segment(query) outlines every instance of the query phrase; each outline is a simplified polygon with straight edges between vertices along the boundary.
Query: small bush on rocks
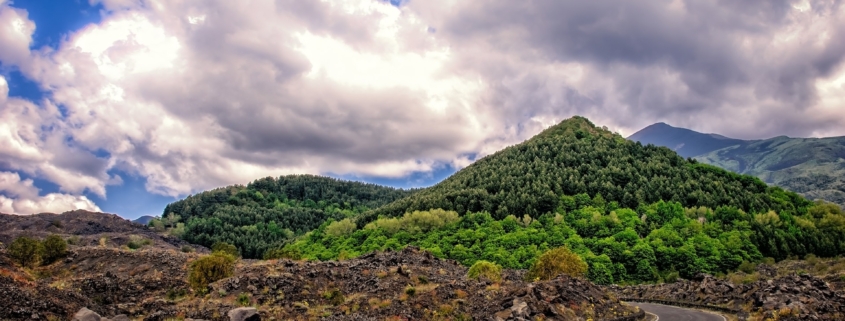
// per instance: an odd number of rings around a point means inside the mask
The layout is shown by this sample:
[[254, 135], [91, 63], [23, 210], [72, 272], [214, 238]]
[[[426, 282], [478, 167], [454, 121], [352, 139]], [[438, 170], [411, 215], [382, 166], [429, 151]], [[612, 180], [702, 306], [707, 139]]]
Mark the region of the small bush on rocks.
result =
[[209, 284], [218, 280], [232, 276], [234, 272], [235, 261], [235, 257], [229, 254], [222, 252], [214, 252], [213, 254], [202, 257], [191, 263], [189, 273], [189, 283], [194, 290], [198, 293], [205, 293]]
[[188, 245], [184, 245], [181, 247], [181, 251], [185, 253], [190, 253], [194, 252], [194, 248], [192, 246]]
[[502, 278], [501, 272], [502, 268], [496, 264], [488, 261], [480, 260], [473, 264], [469, 269], [466, 276], [470, 279], [478, 279], [482, 276], [492, 281], [496, 282], [500, 282]]
[[248, 293], [244, 292], [243, 292], [238, 295], [237, 300], [238, 305], [245, 307], [250, 305], [250, 296]]
[[583, 276], [587, 270], [587, 264], [576, 254], [572, 252], [566, 247], [561, 247], [549, 250], [541, 255], [530, 269], [526, 275], [528, 279], [550, 280], [561, 274], [566, 274], [577, 277]]

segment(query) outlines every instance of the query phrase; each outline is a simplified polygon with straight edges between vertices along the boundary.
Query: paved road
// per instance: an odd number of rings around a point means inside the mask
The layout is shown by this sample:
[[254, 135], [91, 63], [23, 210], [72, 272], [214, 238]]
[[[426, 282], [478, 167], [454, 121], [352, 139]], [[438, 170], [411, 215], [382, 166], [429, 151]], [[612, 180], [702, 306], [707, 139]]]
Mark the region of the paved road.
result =
[[640, 307], [641, 309], [658, 316], [660, 321], [725, 321], [725, 318], [717, 314], [699, 311], [664, 305], [656, 304], [633, 302], [629, 302], [629, 304]]

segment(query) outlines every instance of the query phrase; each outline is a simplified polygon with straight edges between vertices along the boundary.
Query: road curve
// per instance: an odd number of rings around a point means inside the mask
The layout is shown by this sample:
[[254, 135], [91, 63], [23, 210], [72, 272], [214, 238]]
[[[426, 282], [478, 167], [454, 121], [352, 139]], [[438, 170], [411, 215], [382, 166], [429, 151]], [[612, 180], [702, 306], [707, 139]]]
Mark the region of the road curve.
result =
[[643, 310], [647, 312], [658, 316], [658, 321], [723, 321], [727, 320], [723, 316], [713, 313], [706, 312], [658, 304], [632, 302], [628, 302], [628, 304], [639, 307]]

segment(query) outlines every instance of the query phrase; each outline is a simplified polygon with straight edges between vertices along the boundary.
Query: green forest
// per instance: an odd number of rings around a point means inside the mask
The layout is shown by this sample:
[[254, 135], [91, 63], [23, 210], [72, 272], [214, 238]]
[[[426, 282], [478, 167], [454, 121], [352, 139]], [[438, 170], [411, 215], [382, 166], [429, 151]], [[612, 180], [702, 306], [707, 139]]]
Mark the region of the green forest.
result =
[[176, 227], [181, 219], [183, 239], [208, 246], [219, 241], [235, 244], [244, 257], [301, 257], [320, 260], [345, 259], [368, 253], [414, 245], [469, 266], [479, 260], [495, 262], [507, 268], [528, 268], [543, 251], [565, 245], [588, 262], [588, 277], [597, 283], [650, 282], [692, 276], [701, 272], [715, 274], [735, 271], [743, 262], [756, 262], [768, 257], [778, 260], [803, 255], [833, 256], [845, 253], [845, 218], [840, 207], [829, 203], [813, 203], [795, 193], [765, 184], [761, 180], [683, 158], [667, 148], [631, 142], [580, 117], [574, 117], [546, 130], [527, 141], [482, 158], [431, 188], [408, 191], [313, 176], [287, 176], [261, 179], [245, 186], [234, 186], [202, 193], [172, 204], [165, 209], [166, 221]]
[[588, 263], [588, 278], [597, 283], [651, 282], [679, 277], [690, 278], [699, 273], [719, 274], [734, 271], [744, 262], [757, 262], [766, 257], [781, 259], [794, 255], [801, 256], [811, 253], [822, 256], [832, 256], [845, 251], [845, 217], [838, 206], [828, 203], [815, 204], [803, 215], [778, 214], [772, 211], [752, 215], [732, 206], [709, 208], [683, 208], [680, 203], [661, 201], [635, 209], [617, 208], [599, 195], [592, 198], [585, 194], [561, 197], [556, 211], [535, 217], [510, 215], [498, 221], [488, 212], [468, 213], [459, 217], [457, 212], [441, 210], [411, 212], [397, 218], [380, 218], [357, 230], [348, 219], [324, 223], [321, 227], [286, 248], [286, 253], [295, 253], [309, 259], [324, 260], [353, 257], [373, 251], [397, 250], [407, 245], [415, 245], [431, 252], [437, 257], [453, 259], [468, 266], [479, 260], [492, 261], [506, 268], [527, 269], [541, 253], [564, 245], [577, 253]]
[[526, 214], [534, 217], [553, 212], [560, 196], [581, 194], [600, 195], [608, 202], [616, 202], [618, 206], [635, 209], [642, 204], [651, 204], [661, 200], [677, 202], [686, 207], [707, 207], [732, 206], [747, 212], [760, 212], [771, 210], [796, 213], [811, 203], [794, 193], [785, 193], [779, 189], [770, 187], [755, 177], [737, 174], [679, 156], [668, 148], [642, 145], [595, 126], [585, 118], [574, 117], [548, 129], [527, 141], [483, 158], [436, 185], [406, 198], [377, 209], [362, 216], [359, 227], [380, 216], [399, 216], [409, 211], [439, 208], [460, 213], [488, 211], [497, 220], [512, 214], [518, 216]]
[[278, 247], [289, 239], [318, 227], [328, 219], [338, 220], [365, 212], [409, 195], [416, 191], [309, 175], [290, 175], [277, 178], [268, 177], [256, 180], [246, 186], [238, 185], [220, 188], [200, 193], [170, 204], [165, 208], [162, 221], [152, 221], [151, 225], [162, 224], [186, 241], [208, 247], [220, 241], [237, 246], [244, 258], [261, 258], [268, 249]]

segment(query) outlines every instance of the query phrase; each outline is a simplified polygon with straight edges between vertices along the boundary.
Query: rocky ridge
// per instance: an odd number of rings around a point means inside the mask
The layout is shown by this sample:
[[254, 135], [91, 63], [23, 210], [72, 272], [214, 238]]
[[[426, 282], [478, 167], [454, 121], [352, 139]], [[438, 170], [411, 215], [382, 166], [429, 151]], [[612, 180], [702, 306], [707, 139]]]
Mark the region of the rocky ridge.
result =
[[76, 210], [59, 214], [45, 213], [30, 215], [13, 215], [0, 213], [0, 244], [10, 244], [16, 237], [25, 236], [42, 239], [51, 234], [57, 234], [66, 238], [75, 246], [98, 246], [102, 243], [109, 247], [119, 247], [127, 245], [132, 240], [147, 240], [151, 243], [147, 246], [163, 249], [179, 249], [188, 246], [197, 251], [208, 252], [205, 248], [190, 244], [180, 239], [160, 234], [143, 225], [129, 221], [113, 214], [92, 212], [81, 210]]
[[17, 267], [0, 250], [0, 319], [21, 320], [72, 319], [83, 307], [108, 318], [124, 315], [134, 320], [198, 319], [213, 320], [229, 320], [229, 313], [242, 306], [254, 307], [262, 320], [303, 320], [314, 319], [337, 320], [446, 320], [469, 319], [494, 320], [612, 320], [637, 314], [637, 310], [620, 302], [602, 288], [583, 279], [564, 276], [545, 282], [524, 282], [520, 271], [504, 271], [504, 281], [497, 283], [486, 280], [467, 280], [467, 269], [453, 261], [438, 259], [426, 252], [411, 247], [399, 252], [374, 253], [346, 261], [311, 262], [286, 260], [257, 261], [239, 260], [234, 276], [212, 283], [204, 294], [193, 293], [186, 281], [189, 263], [201, 254], [157, 249], [130, 251], [111, 248], [79, 247], [72, 249], [67, 258], [51, 265], [30, 270]]

